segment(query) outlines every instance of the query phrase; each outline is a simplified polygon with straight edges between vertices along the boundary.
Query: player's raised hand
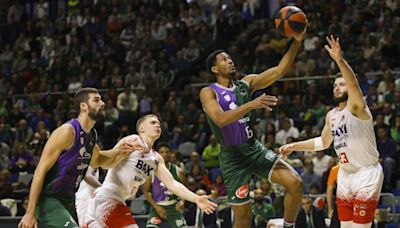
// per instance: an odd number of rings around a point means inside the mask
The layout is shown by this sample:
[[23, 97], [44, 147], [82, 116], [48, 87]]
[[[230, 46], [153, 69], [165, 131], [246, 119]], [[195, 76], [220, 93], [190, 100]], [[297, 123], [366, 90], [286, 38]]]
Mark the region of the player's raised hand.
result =
[[135, 151], [138, 151], [143, 152], [145, 149], [145, 147], [142, 142], [138, 141], [126, 141], [118, 145], [117, 146], [118, 154], [127, 155]]
[[297, 41], [300, 42], [304, 39], [307, 29], [308, 21], [306, 18], [306, 24], [302, 33], [297, 34], [292, 37]]
[[336, 38], [332, 35], [328, 36], [326, 36], [326, 39], [328, 43], [329, 44], [324, 46], [324, 47], [327, 51], [331, 57], [333, 59], [337, 62], [338, 62], [343, 59], [342, 58], [341, 48], [340, 44], [339, 37], [336, 37]]
[[288, 155], [294, 151], [294, 145], [292, 144], [288, 144], [281, 146], [279, 149], [279, 153], [283, 155], [284, 156]]
[[258, 109], [263, 108], [269, 111], [273, 111], [272, 110], [271, 106], [273, 106], [277, 105], [277, 100], [278, 102], [277, 97], [264, 94], [261, 95], [249, 103], [252, 105], [252, 109]]
[[208, 215], [213, 213], [218, 205], [213, 202], [212, 202], [209, 200], [210, 196], [205, 195], [200, 195], [196, 201], [197, 206]]
[[31, 213], [26, 213], [21, 220], [18, 225], [18, 228], [37, 228], [38, 226], [37, 221], [34, 215], [30, 214]]

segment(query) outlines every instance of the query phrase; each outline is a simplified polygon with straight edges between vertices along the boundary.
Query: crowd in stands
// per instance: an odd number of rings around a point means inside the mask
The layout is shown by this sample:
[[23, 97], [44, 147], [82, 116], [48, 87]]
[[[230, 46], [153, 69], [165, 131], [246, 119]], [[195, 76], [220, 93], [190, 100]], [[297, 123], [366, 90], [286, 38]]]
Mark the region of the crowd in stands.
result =
[[[334, 106], [332, 98], [332, 77], [338, 70], [323, 47], [327, 33], [340, 37], [344, 55], [357, 74], [360, 86], [373, 116], [378, 148], [385, 175], [384, 192], [397, 188], [394, 173], [400, 170], [400, 57], [400, 0], [334, 0], [327, 4], [322, 1], [280, 0], [275, 9], [268, 0], [73, 0], [48, 1], [4, 0], [0, 6], [0, 200], [10, 198], [26, 200], [28, 183], [22, 180], [34, 172], [42, 150], [51, 131], [76, 115], [72, 107], [72, 95], [81, 87], [95, 87], [99, 89], [106, 104], [106, 118], [96, 124], [102, 148], [110, 148], [122, 137], [134, 133], [136, 120], [145, 114], [153, 113], [159, 116], [162, 124], [162, 135], [159, 141], [168, 142], [173, 150], [171, 161], [183, 169], [186, 175], [186, 184], [193, 192], [202, 189], [222, 197], [226, 194], [219, 168], [218, 156], [220, 147], [210, 130], [197, 96], [202, 85], [214, 82], [214, 78], [205, 71], [204, 60], [213, 49], [224, 49], [231, 55], [239, 72], [237, 78], [249, 73], [259, 72], [276, 65], [286, 51], [291, 41], [275, 31], [272, 13], [281, 6], [295, 4], [306, 12], [309, 23], [305, 39], [292, 68], [285, 77], [293, 80], [279, 82], [262, 91], [278, 97], [278, 104], [271, 112], [257, 111], [254, 125], [257, 137], [268, 147], [277, 151], [280, 145], [317, 136], [321, 130], [327, 110]], [[315, 153], [303, 152], [294, 153], [286, 159], [303, 177], [305, 193], [325, 193], [329, 169], [337, 163], [335, 152], [331, 149]], [[282, 216], [284, 188], [255, 177], [252, 189], [257, 189], [254, 194], [256, 202], [260, 195], [269, 197], [273, 206], [271, 216]], [[23, 214], [22, 202], [17, 214]], [[317, 79], [303, 77], [320, 75]]]

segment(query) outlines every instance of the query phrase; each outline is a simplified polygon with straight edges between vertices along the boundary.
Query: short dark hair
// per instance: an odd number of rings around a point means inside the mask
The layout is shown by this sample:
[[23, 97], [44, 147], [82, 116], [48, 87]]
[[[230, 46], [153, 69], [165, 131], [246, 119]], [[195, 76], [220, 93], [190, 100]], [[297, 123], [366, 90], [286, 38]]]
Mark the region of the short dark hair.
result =
[[152, 114], [148, 114], [144, 116], [139, 119], [136, 124], [136, 130], [139, 135], [139, 128], [140, 126], [147, 118], [154, 117], [158, 119], [159, 119], [157, 115]]
[[171, 149], [170, 145], [166, 142], [159, 142], [157, 145], [156, 150], [158, 151], [161, 147], [165, 147], [169, 149], [170, 151]]
[[339, 72], [335, 75], [335, 79], [339, 78], [343, 78], [343, 76], [341, 72]]
[[98, 91], [96, 88], [88, 87], [84, 87], [86, 88], [82, 88], [77, 91], [74, 96], [74, 107], [79, 114], [80, 110], [80, 104], [83, 103], [87, 103], [89, 99], [89, 94], [94, 93], [98, 93]]
[[206, 69], [210, 74], [214, 74], [211, 70], [211, 68], [215, 65], [216, 61], [216, 56], [221, 53], [226, 51], [219, 49], [214, 51], [207, 57], [205, 64]]

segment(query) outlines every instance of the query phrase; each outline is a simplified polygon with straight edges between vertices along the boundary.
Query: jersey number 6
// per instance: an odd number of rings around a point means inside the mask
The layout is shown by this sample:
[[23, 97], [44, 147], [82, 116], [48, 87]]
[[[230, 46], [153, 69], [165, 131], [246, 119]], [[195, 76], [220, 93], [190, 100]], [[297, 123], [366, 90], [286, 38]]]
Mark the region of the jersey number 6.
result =
[[250, 140], [251, 137], [253, 137], [253, 132], [251, 128], [249, 127], [251, 126], [246, 126], [245, 130], [247, 134], [247, 136]]

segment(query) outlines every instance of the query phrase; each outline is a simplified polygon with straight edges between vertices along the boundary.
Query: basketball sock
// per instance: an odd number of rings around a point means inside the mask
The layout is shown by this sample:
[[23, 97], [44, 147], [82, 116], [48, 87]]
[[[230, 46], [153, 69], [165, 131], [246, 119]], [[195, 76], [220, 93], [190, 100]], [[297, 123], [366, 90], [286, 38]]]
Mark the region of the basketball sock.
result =
[[294, 228], [295, 222], [293, 221], [284, 221], [284, 223], [283, 227], [286, 228]]

